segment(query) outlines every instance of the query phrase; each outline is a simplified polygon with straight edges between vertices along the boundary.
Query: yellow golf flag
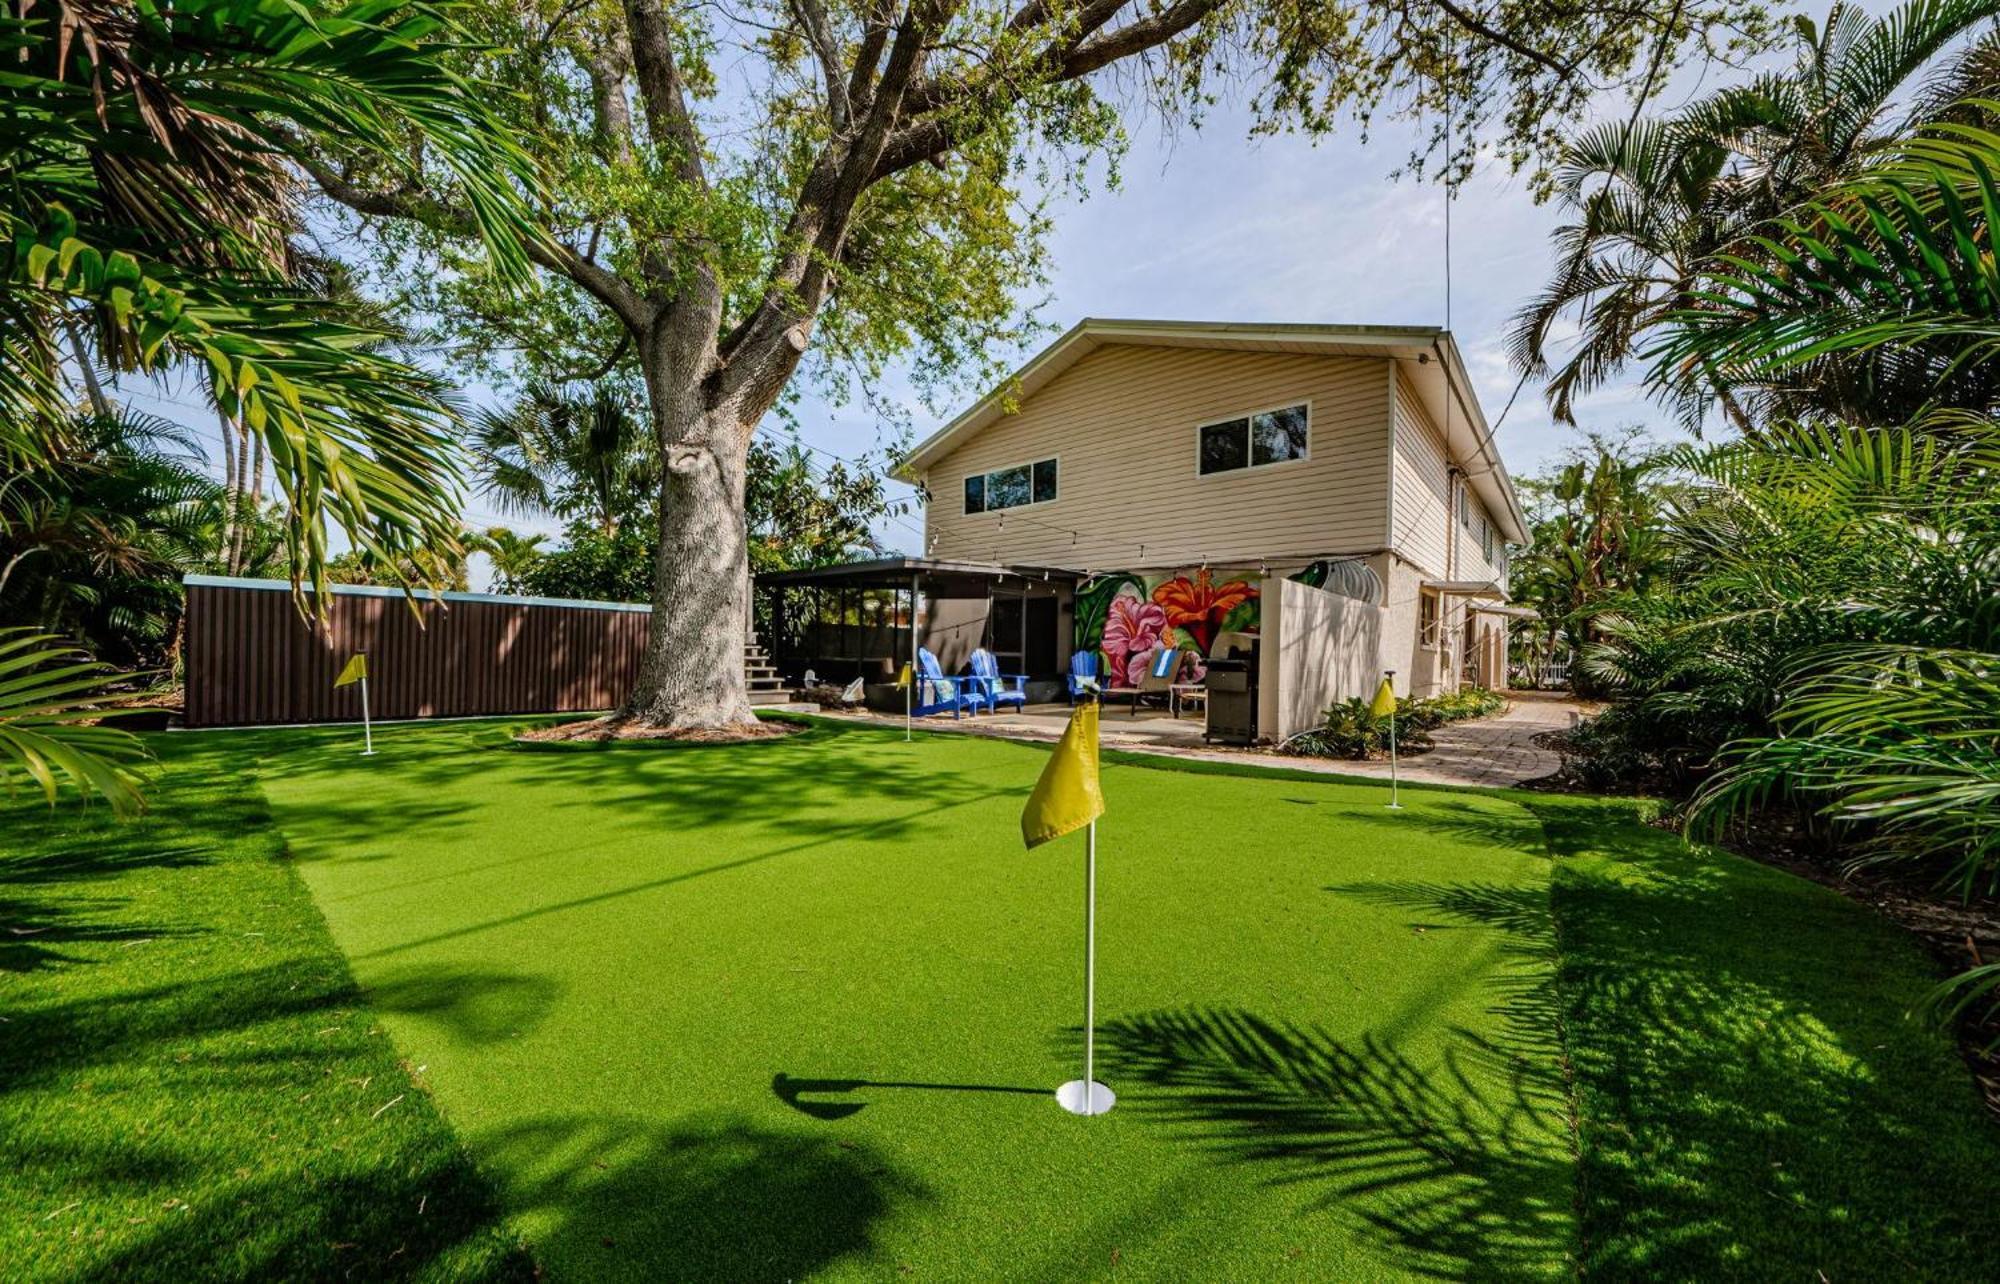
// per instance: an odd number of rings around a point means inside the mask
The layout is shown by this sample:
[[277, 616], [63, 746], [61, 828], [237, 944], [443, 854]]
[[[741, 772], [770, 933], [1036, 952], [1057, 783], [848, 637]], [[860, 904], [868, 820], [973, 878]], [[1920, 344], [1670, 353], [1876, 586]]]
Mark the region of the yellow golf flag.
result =
[[1098, 705], [1092, 702], [1079, 705], [1048, 761], [1022, 813], [1021, 826], [1025, 845], [1030, 849], [1080, 829], [1103, 813], [1104, 805], [1099, 780]]
[[355, 653], [336, 677], [334, 684], [336, 688], [346, 686], [366, 678], [368, 674], [365, 653]]
[[1377, 719], [1391, 716], [1396, 712], [1397, 701], [1391, 680], [1385, 677], [1378, 688], [1369, 707], [1370, 716]]
[[912, 666], [906, 661], [900, 669], [896, 684], [899, 689], [910, 687], [912, 682]]

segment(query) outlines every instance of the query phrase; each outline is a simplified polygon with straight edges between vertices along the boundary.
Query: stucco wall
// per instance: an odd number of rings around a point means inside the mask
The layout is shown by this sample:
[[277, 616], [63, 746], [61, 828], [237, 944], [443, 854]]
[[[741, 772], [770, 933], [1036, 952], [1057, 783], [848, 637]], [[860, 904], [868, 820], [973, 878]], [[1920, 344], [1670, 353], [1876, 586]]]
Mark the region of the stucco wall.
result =
[[[1380, 548], [1387, 522], [1389, 380], [1387, 359], [1114, 345], [1092, 352], [1000, 420], [927, 468], [926, 546], [936, 558], [1097, 568], [1272, 562]], [[1311, 405], [1307, 459], [1202, 476], [1197, 471], [1198, 424], [1302, 402]], [[997, 512], [963, 513], [964, 476], [1049, 458], [1058, 459], [1058, 500]]]
[[1264, 647], [1267, 666], [1275, 645], [1276, 677], [1274, 696], [1262, 728], [1264, 734], [1280, 740], [1319, 724], [1327, 707], [1347, 698], [1370, 695], [1379, 679], [1386, 610], [1289, 580], [1273, 580], [1276, 624], [1267, 624]]

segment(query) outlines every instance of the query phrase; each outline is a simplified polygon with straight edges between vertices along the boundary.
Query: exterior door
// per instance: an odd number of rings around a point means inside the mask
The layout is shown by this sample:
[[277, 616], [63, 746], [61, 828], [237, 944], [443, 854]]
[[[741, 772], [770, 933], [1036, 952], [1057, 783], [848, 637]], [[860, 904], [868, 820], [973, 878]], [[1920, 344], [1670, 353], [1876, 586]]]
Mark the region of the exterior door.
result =
[[1002, 595], [997, 593], [992, 600], [987, 633], [987, 646], [994, 654], [1001, 673], [1025, 673], [1026, 599], [1018, 594]]
[[995, 594], [989, 616], [986, 645], [993, 652], [1002, 672], [1024, 674], [1039, 678], [1054, 676], [1058, 671], [1058, 602], [1053, 596], [1029, 596], [1017, 594]]

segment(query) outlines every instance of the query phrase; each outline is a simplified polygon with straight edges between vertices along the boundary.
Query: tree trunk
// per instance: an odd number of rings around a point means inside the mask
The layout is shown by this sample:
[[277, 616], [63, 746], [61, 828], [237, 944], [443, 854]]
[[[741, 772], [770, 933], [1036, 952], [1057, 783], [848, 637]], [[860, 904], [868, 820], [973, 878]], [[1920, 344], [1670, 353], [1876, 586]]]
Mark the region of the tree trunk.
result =
[[234, 555], [237, 521], [239, 513], [242, 481], [239, 470], [235, 425], [228, 413], [218, 410], [225, 473], [224, 510], [219, 553], [224, 574], [235, 574]]
[[743, 424], [733, 409], [710, 410], [702, 395], [703, 348], [712, 351], [712, 327], [697, 344], [675, 345], [667, 335], [641, 345], [641, 363], [647, 379], [651, 412], [663, 462], [659, 511], [659, 541], [648, 643], [638, 679], [623, 713], [648, 724], [675, 731], [744, 729], [757, 724], [747, 697], [744, 666], [748, 565], [744, 508], [748, 441], [754, 424]]

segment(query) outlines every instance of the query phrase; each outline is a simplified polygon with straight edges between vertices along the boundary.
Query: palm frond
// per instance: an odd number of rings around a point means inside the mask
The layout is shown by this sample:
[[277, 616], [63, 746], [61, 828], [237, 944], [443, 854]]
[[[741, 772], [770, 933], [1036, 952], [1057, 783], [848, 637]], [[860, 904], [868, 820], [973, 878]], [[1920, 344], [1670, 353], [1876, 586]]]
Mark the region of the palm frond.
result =
[[54, 804], [67, 784], [84, 797], [101, 796], [122, 816], [143, 809], [139, 778], [131, 766], [147, 756], [139, 739], [103, 722], [102, 704], [109, 698], [103, 688], [111, 671], [54, 637], [24, 628], [0, 629], [0, 780], [11, 791], [22, 776], [29, 780]]

